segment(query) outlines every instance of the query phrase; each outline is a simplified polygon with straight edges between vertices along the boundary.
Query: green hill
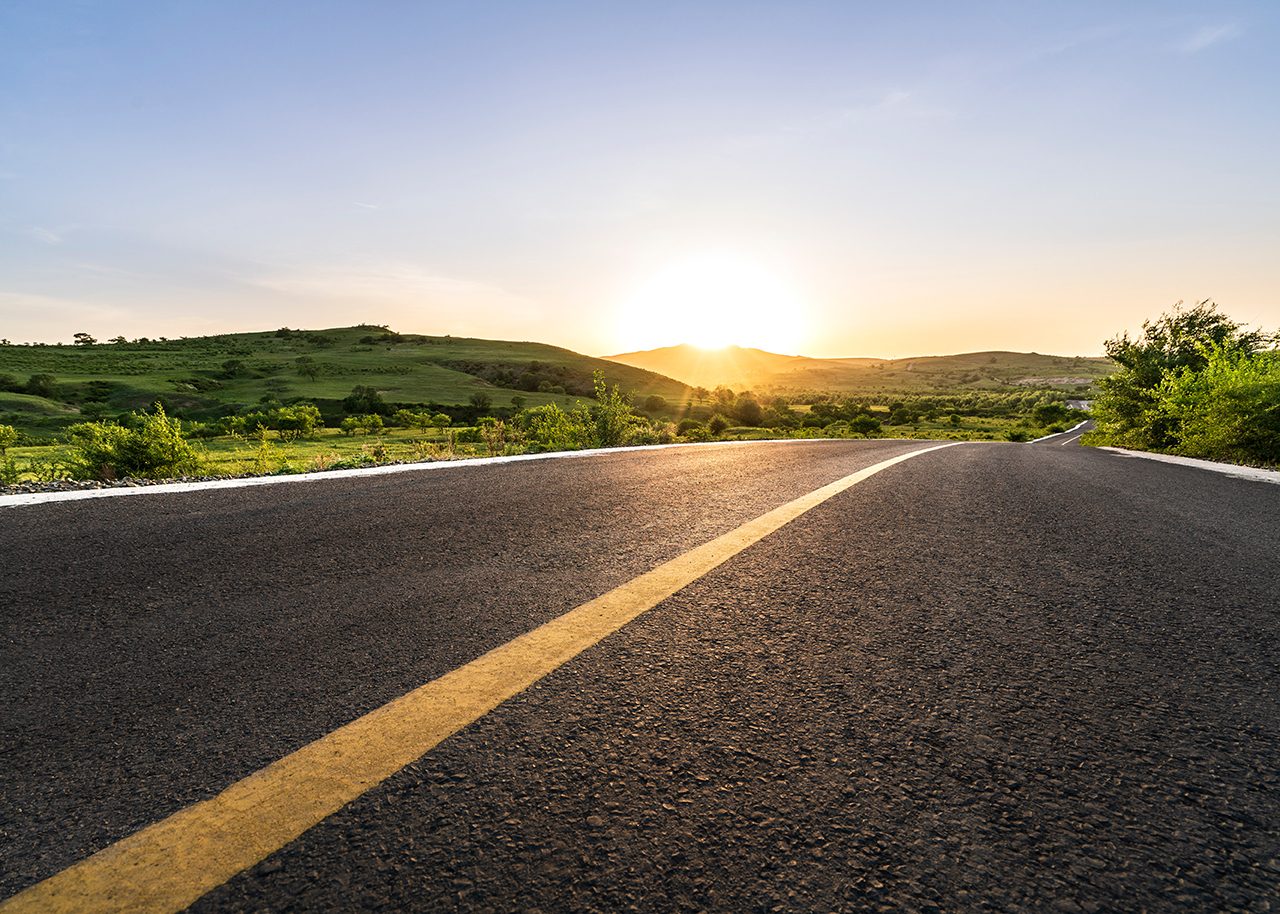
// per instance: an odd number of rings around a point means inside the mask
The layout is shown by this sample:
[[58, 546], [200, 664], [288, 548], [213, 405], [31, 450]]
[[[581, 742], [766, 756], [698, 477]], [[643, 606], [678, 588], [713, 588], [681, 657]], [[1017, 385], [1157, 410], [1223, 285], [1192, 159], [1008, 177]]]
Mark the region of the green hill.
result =
[[162, 401], [171, 413], [198, 420], [228, 414], [266, 400], [315, 402], [328, 417], [341, 414], [341, 401], [357, 386], [375, 387], [389, 404], [442, 408], [463, 416], [484, 409], [473, 404], [472, 397], [488, 398], [492, 409], [509, 409], [518, 396], [528, 405], [556, 402], [565, 405], [591, 395], [593, 371], [640, 399], [655, 394], [676, 402], [688, 398], [687, 385], [643, 369], [591, 357], [547, 344], [398, 334], [381, 327], [359, 326], [315, 331], [289, 330], [160, 340], [72, 345], [0, 346], [0, 421], [34, 432], [53, 431], [87, 416], [112, 415]]
[[815, 358], [781, 355], [757, 349], [734, 347], [710, 351], [684, 345], [607, 357], [613, 361], [658, 372], [696, 386], [711, 388], [720, 385], [766, 393], [828, 392], [851, 394], [870, 394], [889, 391], [908, 393], [966, 390], [995, 390], [1025, 387], [1057, 389], [1084, 394], [1096, 379], [1114, 371], [1114, 365], [1106, 358], [1061, 356], [997, 351], [888, 360], [872, 358]]

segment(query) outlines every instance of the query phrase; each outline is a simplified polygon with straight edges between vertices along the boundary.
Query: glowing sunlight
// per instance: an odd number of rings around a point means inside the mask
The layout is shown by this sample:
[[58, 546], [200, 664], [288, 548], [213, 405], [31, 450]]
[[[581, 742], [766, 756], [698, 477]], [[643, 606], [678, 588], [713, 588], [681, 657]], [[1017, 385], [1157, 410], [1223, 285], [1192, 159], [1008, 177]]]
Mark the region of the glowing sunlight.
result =
[[683, 343], [714, 350], [730, 345], [756, 347], [784, 353], [796, 352], [809, 337], [805, 308], [792, 287], [776, 272], [744, 256], [726, 253], [705, 254], [670, 263], [648, 278], [622, 303], [619, 314], [619, 340], [626, 349], [645, 349]]

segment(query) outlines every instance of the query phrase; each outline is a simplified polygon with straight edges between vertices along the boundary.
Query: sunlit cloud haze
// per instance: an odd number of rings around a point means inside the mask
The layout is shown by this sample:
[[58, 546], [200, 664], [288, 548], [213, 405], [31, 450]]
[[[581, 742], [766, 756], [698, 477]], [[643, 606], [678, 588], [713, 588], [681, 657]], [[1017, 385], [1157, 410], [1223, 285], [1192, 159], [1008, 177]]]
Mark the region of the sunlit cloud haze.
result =
[[[687, 340], [690, 335], [821, 356], [902, 355], [996, 349], [1097, 354], [1103, 340], [1182, 299], [1216, 298], [1237, 319], [1280, 327], [1280, 5], [1272, 2], [729, 3], [69, 2], [34, 0], [0, 8], [0, 337], [67, 341], [72, 334], [149, 336], [380, 322], [408, 332], [537, 339], [599, 355]], [[733, 299], [748, 288], [765, 292], [738, 309]]]

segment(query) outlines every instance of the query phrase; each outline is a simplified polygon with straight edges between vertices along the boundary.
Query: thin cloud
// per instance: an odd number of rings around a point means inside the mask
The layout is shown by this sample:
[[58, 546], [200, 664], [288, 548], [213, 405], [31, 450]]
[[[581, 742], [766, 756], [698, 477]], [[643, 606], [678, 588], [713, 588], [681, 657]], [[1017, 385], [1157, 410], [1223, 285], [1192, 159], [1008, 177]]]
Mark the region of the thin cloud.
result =
[[859, 125], [917, 122], [945, 122], [954, 120], [957, 116], [955, 110], [930, 104], [923, 100], [918, 93], [894, 88], [864, 102], [820, 111], [804, 120], [780, 124], [773, 129], [732, 138], [729, 145], [734, 148], [754, 148], [836, 134]]
[[28, 229], [27, 233], [29, 237], [46, 244], [53, 245], [58, 245], [62, 244], [64, 240], [62, 236], [55, 232], [49, 229], [37, 226]]
[[1210, 47], [1233, 39], [1239, 36], [1242, 31], [1239, 26], [1233, 23], [1226, 23], [1217, 25], [1202, 27], [1177, 45], [1177, 49], [1185, 53], [1197, 53]]

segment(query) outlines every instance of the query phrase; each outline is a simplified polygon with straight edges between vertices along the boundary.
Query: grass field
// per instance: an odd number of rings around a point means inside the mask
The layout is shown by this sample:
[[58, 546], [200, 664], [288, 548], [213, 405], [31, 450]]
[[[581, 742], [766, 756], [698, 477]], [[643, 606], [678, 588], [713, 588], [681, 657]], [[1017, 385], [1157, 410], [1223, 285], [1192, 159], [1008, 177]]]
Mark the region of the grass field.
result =
[[[688, 397], [686, 385], [645, 370], [597, 359], [547, 344], [393, 334], [379, 327], [364, 326], [313, 331], [269, 332], [81, 346], [0, 346], [0, 390], [0, 423], [13, 425], [31, 437], [51, 439], [72, 422], [149, 407], [159, 400], [170, 414], [191, 419], [207, 419], [242, 411], [266, 400], [315, 402], [330, 420], [341, 415], [340, 402], [357, 386], [375, 387], [390, 404], [463, 410], [476, 395], [487, 398], [494, 408], [511, 408], [518, 397], [528, 406], [554, 402], [566, 407], [591, 393], [591, 373], [600, 370], [608, 381], [639, 399], [655, 394], [674, 401]], [[45, 396], [34, 395], [27, 388], [33, 375], [52, 375]]]

